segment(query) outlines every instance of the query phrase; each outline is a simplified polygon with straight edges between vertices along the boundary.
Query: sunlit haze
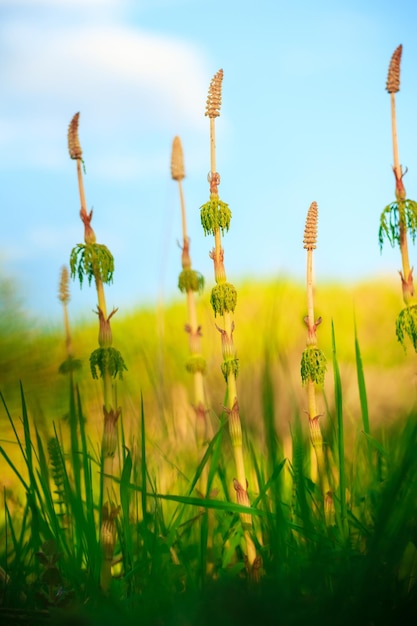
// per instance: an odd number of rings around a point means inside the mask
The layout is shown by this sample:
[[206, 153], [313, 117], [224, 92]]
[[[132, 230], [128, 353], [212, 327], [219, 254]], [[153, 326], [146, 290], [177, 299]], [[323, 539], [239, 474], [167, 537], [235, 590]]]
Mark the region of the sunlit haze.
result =
[[[67, 127], [74, 113], [80, 111], [79, 133], [86, 167], [85, 190], [98, 242], [106, 244], [115, 257], [114, 284], [107, 289], [107, 304], [124, 310], [176, 297], [180, 258], [181, 219], [177, 184], [170, 177], [171, 146], [174, 135], [181, 136], [187, 173], [184, 183], [193, 266], [212, 282], [211, 237], [204, 237], [198, 209], [209, 197], [207, 174], [210, 168], [209, 123], [204, 114], [209, 81], [220, 67], [224, 70], [222, 110], [216, 122], [217, 168], [221, 175], [220, 197], [229, 204], [233, 215], [230, 231], [224, 238], [226, 269], [231, 283], [247, 278], [304, 277], [305, 255], [302, 244], [305, 216], [313, 199], [319, 205], [319, 233], [315, 264], [316, 280], [355, 281], [381, 275], [394, 278], [400, 266], [399, 251], [386, 246], [381, 255], [378, 243], [379, 216], [385, 205], [394, 200], [389, 96], [384, 89], [392, 51], [402, 43], [401, 88], [396, 99], [400, 162], [410, 170], [404, 180], [408, 196], [417, 200], [417, 3], [367, 0], [224, 1], [171, 0], [0, 0], [0, 199], [2, 222], [0, 233], [0, 275], [13, 280], [27, 310], [45, 320], [56, 320], [61, 312], [57, 296], [60, 268], [68, 262], [72, 247], [83, 239], [75, 164], [67, 152]], [[73, 315], [88, 315], [95, 306], [95, 289], [71, 284], [71, 310]], [[410, 248], [411, 264], [416, 257], [416, 249]]]

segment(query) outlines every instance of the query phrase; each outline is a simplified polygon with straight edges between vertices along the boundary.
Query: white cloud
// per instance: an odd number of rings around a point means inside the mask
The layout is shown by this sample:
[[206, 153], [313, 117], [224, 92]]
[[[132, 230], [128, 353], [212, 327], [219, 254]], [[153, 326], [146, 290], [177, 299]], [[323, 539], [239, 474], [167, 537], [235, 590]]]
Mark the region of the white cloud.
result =
[[102, 107], [110, 108], [108, 103], [129, 98], [125, 105], [139, 112], [148, 94], [164, 99], [164, 108], [176, 107], [189, 119], [194, 120], [201, 103], [195, 96], [205, 93], [207, 80], [203, 71], [203, 62], [197, 51], [185, 43], [122, 26], [82, 26], [57, 31], [21, 22], [8, 30], [9, 52], [9, 65], [1, 71], [9, 88], [18, 95], [45, 100], [49, 98], [62, 103], [75, 99], [101, 101]]
[[[6, 61], [0, 68], [0, 81], [2, 85], [2, 109], [0, 127], [6, 129], [0, 136], [1, 151], [11, 163], [14, 155], [21, 161], [37, 162], [36, 142], [42, 142], [44, 157], [49, 164], [54, 161], [59, 140], [59, 149], [71, 116], [78, 110], [89, 120], [89, 132], [94, 136], [106, 133], [108, 137], [125, 135], [130, 140], [133, 128], [139, 134], [165, 130], [182, 125], [188, 128], [203, 128], [208, 72], [202, 55], [196, 47], [181, 40], [140, 30], [126, 24], [123, 19], [107, 21], [41, 19], [17, 12], [1, 25], [0, 54]], [[116, 3], [112, 0], [88, 0], [89, 6], [95, 4], [112, 8]], [[33, 4], [49, 6], [49, 0], [44, 0]], [[30, 150], [24, 147], [24, 141], [32, 141]], [[18, 0], [28, 6], [32, 4], [27, 0]]]
[[78, 7], [87, 8], [91, 7], [97, 9], [102, 9], [106, 10], [119, 8], [130, 4], [129, 0], [0, 0], [0, 7], [20, 8], [31, 9], [62, 9], [77, 9]]

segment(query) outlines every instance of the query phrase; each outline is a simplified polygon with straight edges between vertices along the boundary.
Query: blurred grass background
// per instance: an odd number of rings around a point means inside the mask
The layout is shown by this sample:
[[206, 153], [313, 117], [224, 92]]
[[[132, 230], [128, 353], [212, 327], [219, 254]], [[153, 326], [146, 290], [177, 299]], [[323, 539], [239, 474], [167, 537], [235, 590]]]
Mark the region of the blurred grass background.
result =
[[[319, 345], [328, 359], [325, 393], [329, 409], [321, 402], [323, 415], [332, 410], [333, 380], [332, 368], [331, 323], [335, 326], [338, 357], [341, 372], [348, 448], [361, 424], [355, 361], [354, 330], [355, 317], [365, 374], [371, 429], [384, 429], [396, 423], [414, 407], [417, 368], [412, 348], [406, 354], [395, 337], [395, 320], [402, 307], [400, 284], [380, 279], [352, 285], [318, 284], [316, 288], [316, 315], [324, 318], [318, 332]], [[143, 398], [149, 438], [164, 449], [173, 441], [184, 447], [194, 435], [192, 399], [192, 381], [184, 366], [188, 353], [188, 341], [183, 326], [187, 322], [185, 303], [179, 294], [176, 300], [150, 308], [118, 312], [112, 322], [114, 346], [121, 351], [128, 369], [117, 388], [126, 432], [133, 434], [139, 421], [141, 394]], [[283, 278], [268, 282], [247, 281], [238, 285], [238, 303], [235, 313], [236, 327], [234, 337], [240, 362], [238, 385], [242, 418], [248, 433], [262, 440], [262, 387], [266, 365], [271, 373], [274, 391], [275, 417], [279, 433], [286, 439], [294, 410], [302, 415], [307, 405], [300, 377], [300, 358], [305, 345], [306, 330], [303, 320], [306, 312], [305, 285]], [[57, 371], [66, 357], [63, 326], [46, 327], [22, 310], [11, 283], [3, 280], [0, 316], [0, 387], [12, 416], [17, 417], [21, 409], [19, 380], [23, 386], [29, 413], [39, 427], [50, 433], [53, 423], [63, 422], [67, 412], [68, 379]], [[91, 321], [71, 320], [74, 357], [82, 361], [82, 369], [76, 375], [92, 440], [100, 437], [102, 416], [100, 381], [92, 381], [89, 368], [89, 355], [97, 346], [97, 317], [91, 312]], [[220, 340], [209, 302], [210, 290], [208, 286], [198, 300], [198, 314], [203, 333], [202, 350], [207, 362], [207, 400], [212, 420], [215, 424], [224, 404], [224, 383], [220, 368], [221, 360]], [[1, 411], [0, 418], [3, 446], [11, 439], [5, 412]]]
[[[324, 318], [318, 333], [319, 345], [329, 359], [325, 388], [318, 402], [324, 437], [334, 458], [335, 502], [339, 512], [338, 447], [342, 429], [336, 420], [343, 408], [347, 487], [342, 491], [349, 507], [350, 539], [345, 543], [342, 524], [327, 528], [314, 505], [316, 492], [310, 477], [310, 456], [306, 390], [301, 387], [300, 361], [306, 338], [304, 285], [282, 278], [268, 282], [248, 281], [238, 285], [235, 338], [239, 360], [238, 393], [247, 447], [249, 491], [258, 507], [271, 515], [255, 518], [267, 576], [253, 598], [239, 577], [229, 584], [244, 564], [233, 556], [239, 545], [238, 518], [226, 513], [234, 499], [230, 438], [218, 438], [208, 467], [213, 466], [212, 493], [218, 510], [212, 538], [208, 541], [208, 516], [203, 515], [205, 500], [197, 498], [198, 510], [186, 502], [189, 495], [199, 495], [194, 478], [202, 457], [195, 440], [191, 377], [184, 368], [188, 353], [186, 307], [182, 297], [154, 308], [120, 312], [112, 320], [114, 346], [121, 351], [129, 369], [118, 384], [118, 404], [122, 409], [114, 471], [122, 502], [131, 497], [133, 518], [124, 512], [120, 520], [120, 547], [126, 576], [112, 578], [116, 610], [158, 616], [152, 623], [180, 624], [181, 611], [200, 616], [186, 623], [254, 623], [262, 611], [262, 624], [274, 623], [278, 595], [289, 624], [316, 623], [351, 623], [352, 615], [360, 623], [406, 623], [403, 616], [417, 605], [415, 581], [417, 562], [415, 535], [415, 393], [416, 371], [414, 351], [405, 352], [395, 338], [395, 319], [403, 305], [398, 282], [373, 281], [352, 285], [318, 284], [316, 290], [316, 315]], [[67, 358], [63, 326], [47, 327], [30, 317], [20, 305], [12, 282], [1, 283], [0, 332], [1, 389], [7, 408], [0, 408], [0, 446], [8, 455], [2, 456], [0, 478], [8, 517], [0, 510], [1, 518], [18, 527], [28, 510], [30, 499], [7, 461], [8, 457], [25, 479], [29, 472], [21, 451], [31, 449], [37, 468], [40, 446], [49, 451], [51, 436], [60, 447], [71, 477], [81, 454], [87, 466], [91, 463], [91, 491], [99, 494], [100, 444], [102, 428], [102, 387], [90, 377], [89, 355], [97, 346], [98, 323], [93, 312], [89, 321], [72, 319], [73, 355], [83, 363], [76, 375], [88, 439], [86, 446], [72, 445], [69, 413], [69, 376], [59, 374], [59, 366]], [[199, 318], [203, 331], [202, 351], [207, 360], [207, 407], [213, 433], [221, 434], [221, 416], [225, 402], [219, 333], [211, 312], [208, 287], [198, 300]], [[33, 554], [50, 531], [49, 521], [41, 534], [36, 521], [25, 529], [10, 556], [13, 607], [20, 607], [20, 589], [32, 594], [43, 582]], [[88, 567], [81, 570], [76, 558], [61, 560], [68, 590], [76, 589], [81, 608], [89, 598], [95, 619], [84, 623], [109, 623], [108, 604], [103, 605]], [[364, 436], [355, 359], [355, 320], [363, 364], [368, 400], [371, 437]], [[98, 546], [92, 503], [82, 515], [82, 497], [71, 500], [78, 512], [72, 527], [82, 537], [88, 531], [94, 553]], [[334, 325], [343, 396], [336, 398], [332, 364], [332, 321]], [[211, 589], [204, 581], [204, 562], [212, 557], [220, 583]], [[50, 458], [43, 469], [28, 474], [49, 484]], [[7, 415], [8, 410], [24, 448], [20, 450]], [[39, 499], [40, 518], [48, 512], [47, 497]], [[143, 483], [160, 496], [154, 500], [140, 488]], [[149, 500], [144, 517], [137, 514], [144, 497]], [[165, 610], [172, 614], [172, 621], [160, 621]], [[66, 546], [64, 531], [56, 536]], [[203, 595], [195, 594], [203, 580]], [[26, 606], [37, 605], [31, 595]], [[182, 591], [187, 571], [187, 594]], [[278, 438], [269, 420], [275, 420]], [[132, 536], [139, 539], [133, 551]], [[144, 422], [140, 411], [143, 396]], [[26, 398], [22, 402], [20, 381]], [[83, 538], [73, 545], [84, 546]]]

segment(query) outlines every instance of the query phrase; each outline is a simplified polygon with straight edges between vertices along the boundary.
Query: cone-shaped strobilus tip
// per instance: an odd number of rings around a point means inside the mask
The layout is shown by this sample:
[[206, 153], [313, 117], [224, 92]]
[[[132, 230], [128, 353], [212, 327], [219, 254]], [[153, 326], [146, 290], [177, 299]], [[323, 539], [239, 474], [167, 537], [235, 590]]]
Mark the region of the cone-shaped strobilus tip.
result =
[[386, 85], [386, 90], [390, 93], [397, 93], [400, 89], [400, 67], [402, 52], [403, 49], [401, 43], [396, 49], [392, 55], [388, 71], [388, 75]]
[[303, 244], [304, 242], [304, 249], [309, 250], [316, 249], [317, 240], [318, 220], [318, 206], [316, 202], [312, 202], [308, 211], [305, 227]]
[[220, 111], [222, 96], [223, 69], [219, 69], [217, 73], [213, 77], [210, 84], [206, 104], [206, 110], [205, 115], [210, 118], [214, 118], [220, 116]]
[[75, 160], [82, 159], [82, 151], [79, 139], [78, 130], [80, 113], [78, 111], [73, 117], [70, 123], [68, 130], [68, 147], [70, 158]]
[[172, 148], [171, 161], [171, 175], [172, 179], [178, 181], [182, 180], [185, 176], [185, 172], [183, 150], [181, 141], [179, 136], [175, 136], [173, 140]]

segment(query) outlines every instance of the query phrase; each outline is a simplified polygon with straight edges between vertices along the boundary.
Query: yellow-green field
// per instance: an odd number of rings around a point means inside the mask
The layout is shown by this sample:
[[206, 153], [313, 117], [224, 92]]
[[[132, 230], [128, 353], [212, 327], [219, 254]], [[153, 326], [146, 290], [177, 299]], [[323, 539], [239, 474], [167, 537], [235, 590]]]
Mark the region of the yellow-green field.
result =
[[[399, 285], [395, 281], [376, 280], [353, 285], [319, 284], [316, 289], [317, 314], [323, 318], [318, 341], [328, 360], [325, 392], [330, 412], [333, 406], [333, 387], [331, 325], [333, 320], [336, 335], [337, 353], [342, 378], [345, 425], [351, 437], [362, 428], [356, 374], [354, 336], [355, 317], [366, 381], [371, 427], [380, 429], [402, 419], [414, 406], [417, 363], [412, 347], [406, 354], [395, 337], [395, 320], [402, 307]], [[183, 329], [187, 316], [185, 303], [179, 294], [177, 301], [149, 310], [139, 310], [125, 314], [120, 310], [113, 323], [114, 344], [123, 354], [128, 370], [117, 386], [126, 432], [134, 434], [139, 422], [141, 393], [143, 397], [149, 438], [165, 452], [175, 456], [178, 449], [194, 446], [194, 417], [191, 375], [187, 373], [184, 366], [188, 353], [188, 339]], [[235, 341], [240, 364], [238, 383], [241, 411], [245, 428], [262, 442], [262, 383], [267, 355], [273, 383], [277, 429], [286, 439], [295, 410], [302, 414], [306, 408], [306, 398], [300, 376], [300, 358], [305, 345], [305, 325], [303, 321], [306, 312], [305, 287], [284, 278], [266, 283], [247, 281], [238, 286], [238, 303], [235, 313]], [[52, 433], [52, 423], [61, 424], [67, 411], [68, 380], [57, 371], [65, 356], [63, 329], [28, 328], [24, 325], [15, 332], [6, 326], [2, 335], [2, 391], [13, 417], [21, 413], [19, 380], [23, 386], [30, 414], [41, 429]], [[82, 361], [83, 367], [75, 378], [79, 386], [91, 437], [99, 442], [102, 428], [101, 381], [93, 381], [89, 369], [89, 355], [96, 346], [97, 320], [92, 313], [91, 324], [72, 323], [74, 356]], [[206, 387], [209, 399], [210, 420], [215, 431], [224, 403], [224, 383], [220, 368], [221, 360], [220, 342], [209, 301], [209, 288], [198, 298], [198, 314], [203, 329], [202, 350], [207, 361]], [[1, 420], [4, 446], [11, 437], [6, 417], [2, 411]], [[326, 419], [326, 405], [322, 399], [323, 424]]]

